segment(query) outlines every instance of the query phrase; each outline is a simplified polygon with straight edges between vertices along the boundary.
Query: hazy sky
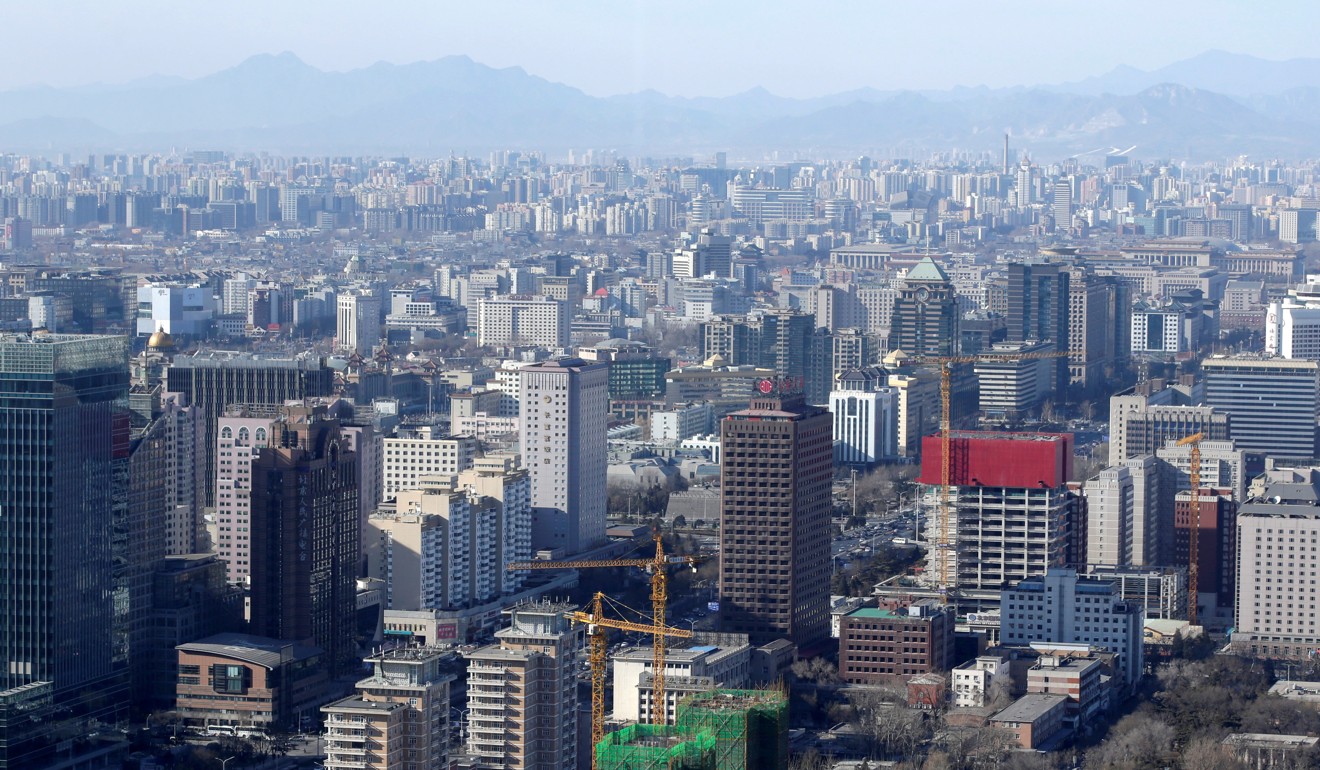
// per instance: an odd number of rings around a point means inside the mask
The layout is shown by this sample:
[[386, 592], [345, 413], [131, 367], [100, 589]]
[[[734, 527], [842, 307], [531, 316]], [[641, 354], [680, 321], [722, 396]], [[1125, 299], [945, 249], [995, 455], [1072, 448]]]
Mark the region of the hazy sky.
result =
[[757, 85], [790, 97], [818, 95], [861, 87], [921, 89], [983, 84], [993, 86], [1062, 82], [1102, 73], [1121, 63], [1150, 70], [1213, 48], [1278, 59], [1315, 55], [1314, 32], [1320, 22], [1320, 2], [1281, 0], [1265, 4], [1220, 0], [1110, 0], [1085, 4], [1076, 0], [852, 0], [740, 0], [544, 0], [525, 2], [506, 0], [225, 0], [216, 3], [191, 0], [69, 0], [4, 4], [5, 44], [0, 47], [0, 89], [39, 84], [62, 86], [125, 81], [155, 74], [196, 77], [227, 68], [254, 54], [290, 51], [321, 69], [348, 70], [383, 61], [404, 63], [462, 53], [490, 66], [522, 66], [530, 72], [602, 96], [650, 88], [677, 95], [728, 95]]

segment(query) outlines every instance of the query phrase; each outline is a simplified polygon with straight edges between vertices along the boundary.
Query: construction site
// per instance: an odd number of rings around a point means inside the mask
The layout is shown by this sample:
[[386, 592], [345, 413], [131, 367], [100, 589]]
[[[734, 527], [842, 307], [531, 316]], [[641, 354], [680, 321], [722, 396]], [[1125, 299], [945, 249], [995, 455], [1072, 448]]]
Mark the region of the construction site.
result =
[[688, 696], [678, 706], [676, 725], [632, 725], [605, 736], [595, 747], [595, 767], [599, 770], [786, 770], [788, 761], [788, 704], [786, 694], [779, 690], [741, 690], [718, 689]]

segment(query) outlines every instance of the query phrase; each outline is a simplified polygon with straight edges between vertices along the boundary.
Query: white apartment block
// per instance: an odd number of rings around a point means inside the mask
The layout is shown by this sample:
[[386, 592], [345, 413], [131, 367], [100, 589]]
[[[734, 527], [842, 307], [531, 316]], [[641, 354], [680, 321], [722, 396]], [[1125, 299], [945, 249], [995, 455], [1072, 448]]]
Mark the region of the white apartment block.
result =
[[415, 488], [422, 478], [437, 476], [453, 476], [472, 466], [479, 451], [479, 442], [473, 436], [437, 436], [429, 427], [411, 429], [398, 437], [384, 439], [382, 449], [382, 500], [395, 498], [401, 490]]
[[355, 353], [369, 358], [381, 340], [382, 333], [380, 318], [382, 307], [381, 298], [366, 290], [358, 291], [341, 293], [337, 300], [336, 350], [346, 353]]
[[475, 460], [473, 467], [458, 474], [457, 485], [469, 493], [494, 499], [500, 503], [501, 509], [493, 557], [500, 566], [496, 578], [499, 582], [498, 592], [506, 595], [520, 591], [527, 577], [527, 571], [509, 571], [506, 566], [511, 563], [529, 560], [532, 554], [531, 545], [532, 515], [529, 473], [518, 466], [517, 455], [493, 454]]
[[1159, 563], [1159, 511], [1163, 479], [1161, 464], [1152, 454], [1130, 458], [1103, 471], [1085, 483], [1082, 491], [1087, 500], [1087, 523], [1088, 529], [1086, 562], [1091, 565], [1118, 566], [1146, 565]]
[[606, 532], [605, 490], [607, 477], [608, 363], [593, 363], [567, 357], [521, 369], [520, 395], [522, 427], [521, 444], [524, 463], [530, 472], [533, 514], [532, 537], [534, 549], [555, 548], [574, 554], [603, 541]]
[[991, 686], [997, 683], [1007, 687], [1012, 683], [1007, 660], [994, 656], [981, 656], [956, 666], [951, 672], [952, 698], [954, 707], [980, 708], [986, 705], [988, 692]]
[[484, 346], [538, 346], [554, 348], [567, 348], [570, 342], [570, 304], [547, 296], [523, 295], [503, 295], [480, 300], [478, 310], [478, 342]]
[[1118, 655], [1115, 668], [1121, 672], [1126, 687], [1133, 687], [1144, 671], [1143, 633], [1145, 617], [1144, 609], [1140, 605], [1123, 601], [1116, 584], [1104, 580], [1078, 576], [1075, 570], [1055, 568], [1038, 577], [1027, 579], [1003, 591], [1001, 601], [1001, 642], [1006, 645], [1021, 646], [1037, 643], [1090, 644]]
[[885, 384], [887, 376], [882, 369], [873, 368], [847, 371], [841, 374], [829, 396], [830, 411], [833, 416], [833, 434], [836, 464], [867, 465], [898, 457], [900, 391]]
[[252, 480], [252, 465], [260, 450], [268, 445], [277, 423], [277, 419], [234, 415], [222, 415], [217, 422], [216, 479], [216, 549], [227, 568], [227, 579], [232, 583], [243, 583], [248, 579], [251, 567], [251, 543], [250, 532]]

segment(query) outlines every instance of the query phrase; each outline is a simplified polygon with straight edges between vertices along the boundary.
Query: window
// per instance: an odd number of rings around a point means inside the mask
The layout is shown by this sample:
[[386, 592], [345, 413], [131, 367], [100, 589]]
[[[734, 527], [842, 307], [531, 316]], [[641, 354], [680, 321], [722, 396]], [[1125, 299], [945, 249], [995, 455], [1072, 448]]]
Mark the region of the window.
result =
[[250, 669], [240, 665], [214, 664], [211, 668], [211, 680], [212, 688], [215, 692], [222, 693], [245, 694], [251, 683]]

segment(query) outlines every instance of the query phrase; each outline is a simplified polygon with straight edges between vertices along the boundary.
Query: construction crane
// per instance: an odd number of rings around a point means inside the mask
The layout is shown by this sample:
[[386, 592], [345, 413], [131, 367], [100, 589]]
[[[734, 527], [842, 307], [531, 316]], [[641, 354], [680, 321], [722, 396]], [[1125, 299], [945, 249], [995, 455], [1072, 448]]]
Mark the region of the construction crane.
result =
[[940, 376], [941, 418], [940, 426], [941, 444], [941, 467], [939, 504], [937, 510], [940, 533], [936, 546], [939, 555], [937, 569], [941, 599], [947, 605], [952, 587], [949, 572], [949, 552], [953, 550], [950, 528], [953, 517], [953, 507], [951, 487], [952, 422], [951, 415], [951, 376], [952, 366], [964, 363], [991, 362], [1013, 362], [1017, 361], [1061, 358], [1084, 355], [1077, 351], [1041, 351], [1022, 353], [983, 353], [974, 355], [919, 357], [912, 360], [916, 363], [930, 362], [938, 364]]
[[1200, 508], [1200, 488], [1201, 442], [1205, 437], [1205, 433], [1199, 432], [1178, 440], [1176, 446], [1190, 446], [1189, 471], [1190, 499], [1189, 504], [1189, 523], [1188, 532], [1189, 538], [1188, 561], [1188, 620], [1191, 625], [1196, 625], [1198, 620], [1199, 586], [1199, 546], [1201, 513]]
[[[607, 597], [598, 591], [594, 596], [588, 612], [576, 611], [569, 615], [573, 620], [588, 625], [588, 651], [592, 685], [592, 711], [591, 738], [593, 747], [599, 744], [604, 737], [604, 702], [605, 678], [608, 665], [608, 648], [605, 628], [650, 634], [658, 641], [668, 636], [681, 637], [692, 637], [693, 631], [669, 627], [641, 624], [608, 618], [604, 614], [604, 603]], [[657, 683], [652, 693], [652, 714], [654, 724], [664, 724], [666, 720], [666, 707], [663, 688], [657, 685], [663, 680], [663, 669], [656, 669], [653, 675], [653, 683]], [[597, 767], [593, 748], [592, 767]]]
[[[668, 594], [667, 584], [668, 580], [667, 567], [674, 564], [687, 564], [694, 572], [702, 557], [694, 556], [670, 556], [665, 553], [660, 532], [654, 534], [655, 554], [650, 558], [573, 561], [542, 561], [514, 562], [507, 567], [509, 571], [540, 569], [578, 569], [624, 567], [637, 567], [647, 570], [651, 577], [652, 626], [656, 629], [664, 629]], [[666, 654], [665, 637], [670, 634], [666, 633], [653, 633], [655, 702], [662, 704], [665, 691], [665, 664]], [[665, 712], [662, 705], [653, 709], [653, 723], [665, 724]], [[593, 711], [598, 705], [593, 703]]]

